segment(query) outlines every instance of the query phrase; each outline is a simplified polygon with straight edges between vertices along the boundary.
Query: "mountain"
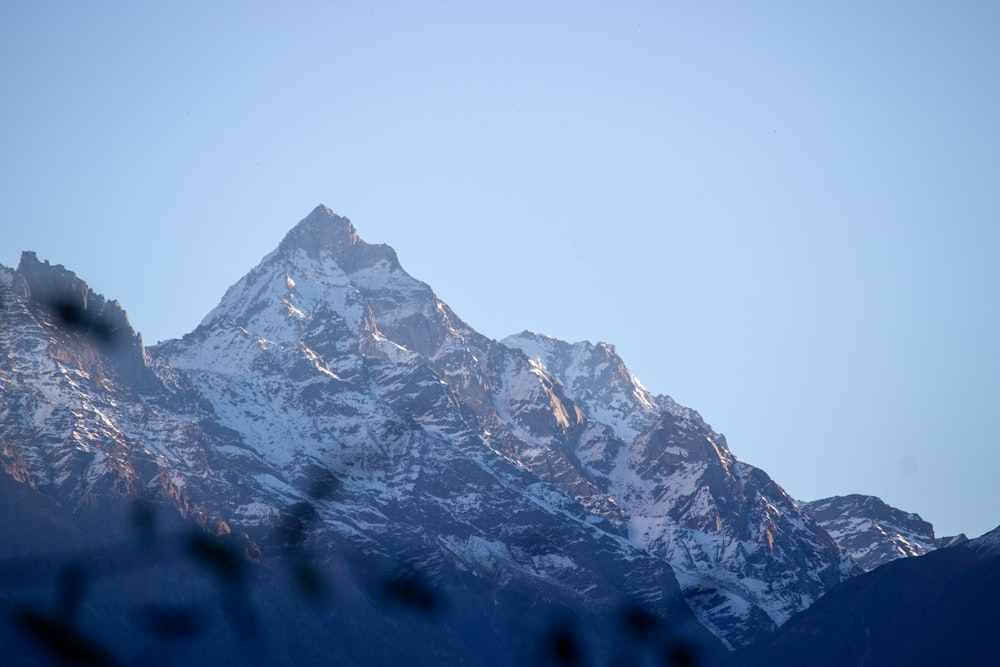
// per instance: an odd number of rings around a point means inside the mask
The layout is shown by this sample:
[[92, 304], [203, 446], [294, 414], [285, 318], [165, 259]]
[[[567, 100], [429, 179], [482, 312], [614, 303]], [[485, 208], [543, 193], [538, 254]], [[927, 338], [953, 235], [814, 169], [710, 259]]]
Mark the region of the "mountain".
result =
[[908, 513], [890, 506], [876, 496], [856, 495], [834, 497], [800, 504], [803, 510], [825, 529], [836, 542], [851, 555], [852, 559], [865, 571], [870, 571], [895, 559], [922, 555], [939, 548], [959, 544], [967, 540], [965, 534], [941, 538], [935, 538], [933, 526], [914, 513]]
[[996, 602], [1000, 594], [1000, 527], [983, 536], [958, 545], [941, 548], [921, 556], [897, 559], [836, 587], [814, 605], [792, 619], [765, 641], [731, 654], [724, 663], [728, 667], [776, 667], [806, 665], [821, 667], [844, 667], [858, 665], [869, 667], [993, 664], [1000, 653], [1000, 636], [996, 631]]
[[[498, 420], [487, 434], [473, 415], [483, 407], [458, 400], [454, 387], [464, 381], [496, 384], [511, 403], [524, 399], [513, 377], [495, 375], [526, 359], [469, 331], [421, 284], [402, 273], [390, 249], [363, 245], [344, 222], [323, 212], [292, 230], [276, 254], [234, 287], [201, 327], [184, 339], [146, 351], [118, 305], [92, 293], [73, 273], [25, 254], [17, 270], [0, 270], [3, 328], [0, 385], [4, 506], [18, 508], [6, 516], [0, 541], [2, 601], [9, 603], [16, 628], [2, 634], [10, 655], [25, 655], [33, 637], [57, 655], [83, 661], [142, 650], [133, 618], [151, 613], [187, 627], [213, 615], [192, 575], [207, 569], [221, 579], [225, 608], [254, 606], [256, 625], [237, 614], [229, 642], [204, 639], [197, 653], [222, 657], [264, 620], [273, 631], [272, 648], [244, 658], [253, 663], [319, 664], [333, 658], [354, 664], [439, 664], [445, 655], [472, 664], [510, 664], [549, 624], [558, 623], [556, 637], [587, 636], [591, 650], [612, 650], [617, 616], [637, 613], [662, 629], [657, 641], [709, 656], [720, 645], [691, 615], [668, 563], [626, 541], [613, 527], [518, 462], [515, 428], [543, 428], [546, 414], [569, 408], [559, 403], [523, 407], [525, 421], [540, 412], [539, 425], [513, 426]], [[413, 348], [432, 343], [418, 330], [424, 313], [461, 328], [476, 346], [440, 351], [441, 374], [421, 355], [385, 337], [401, 322], [372, 316], [394, 298], [404, 308], [416, 307]], [[314, 620], [266, 574], [289, 570], [313, 592], [333, 587], [335, 603]], [[331, 257], [345, 236], [355, 253], [338, 258], [361, 285], [368, 278], [378, 286], [362, 296]], [[299, 286], [279, 268], [281, 294], [261, 293], [276, 263], [295, 273]], [[156, 530], [135, 519], [133, 508], [155, 507]], [[493, 355], [494, 367], [477, 372], [467, 360], [474, 354]], [[416, 619], [392, 611], [395, 600], [419, 613]], [[300, 627], [315, 628], [307, 643], [293, 641]], [[144, 545], [155, 537], [163, 548], [150, 555]], [[418, 618], [442, 609], [431, 627]], [[256, 563], [253, 576], [242, 573], [248, 558]], [[146, 570], [159, 573], [151, 580], [133, 581]]]
[[[391, 247], [364, 243], [349, 221], [320, 206], [291, 230], [276, 248], [229, 290], [192, 333], [147, 349], [118, 304], [95, 294], [71, 272], [25, 253], [17, 270], [0, 268], [3, 325], [0, 343], [0, 461], [5, 469], [0, 501], [14, 508], [0, 537], [0, 553], [19, 574], [35, 566], [59, 576], [8, 576], [2, 600], [50, 609], [52, 602], [36, 589], [55, 586], [57, 600], [80, 600], [72, 554], [165, 540], [172, 559], [152, 558], [161, 577], [126, 590], [169, 596], [172, 614], [198, 595], [189, 571], [215, 573], [236, 641], [241, 640], [237, 596], [275, 627], [281, 649], [253, 653], [264, 665], [294, 654], [296, 665], [336, 659], [349, 664], [438, 664], [445, 658], [476, 664], [505, 664], [527, 652], [540, 628], [554, 627], [551, 644], [563, 658], [584, 643], [599, 655], [636, 645], [643, 628], [656, 627], [657, 649], [707, 656], [763, 637], [858, 571], [847, 553], [764, 472], [740, 461], [697, 413], [644, 389], [609, 345], [571, 344], [527, 332], [496, 342], [471, 329], [423, 283], [406, 274]], [[82, 558], [99, 571], [88, 618], [101, 641], [122, 641], [136, 602], [98, 562], [118, 563], [130, 582], [141, 568], [131, 554]], [[314, 593], [326, 582], [341, 593], [314, 618], [268, 575], [289, 570]], [[386, 610], [398, 598], [404, 608], [442, 613], [433, 627]], [[301, 625], [324, 639], [314, 653], [290, 638]], [[222, 654], [231, 645], [205, 639], [204, 655]], [[6, 588], [31, 587], [27, 603]], [[58, 617], [76, 633], [85, 621]]]
[[[255, 452], [267, 454], [285, 473], [316, 462], [316, 440], [341, 442], [342, 452], [329, 450], [320, 464], [342, 470], [383, 458], [385, 435], [375, 429], [383, 414], [366, 405], [405, 413], [411, 424], [395, 429], [410, 438], [423, 432], [471, 443], [470, 455], [491, 452], [562, 491], [585, 510], [586, 520], [606, 533], [665, 559], [680, 573], [686, 597], [701, 621], [732, 645], [743, 644], [775, 627], [850, 574], [850, 562], [837, 547], [764, 473], [738, 461], [699, 417], [664, 396], [653, 400], [606, 345], [578, 370], [594, 378], [588, 390], [551, 359], [534, 359], [509, 338], [502, 344], [485, 338], [466, 325], [423, 284], [404, 272], [391, 248], [362, 242], [350, 222], [319, 206], [287, 235], [278, 248], [233, 287], [193, 334], [151, 350], [151, 356], [185, 372], [227, 427], [237, 431]], [[410, 482], [403, 477], [388, 484], [390, 494]], [[602, 393], [601, 384], [626, 389], [625, 394]], [[607, 378], [593, 366], [607, 362]], [[260, 369], [248, 384], [246, 368]]]

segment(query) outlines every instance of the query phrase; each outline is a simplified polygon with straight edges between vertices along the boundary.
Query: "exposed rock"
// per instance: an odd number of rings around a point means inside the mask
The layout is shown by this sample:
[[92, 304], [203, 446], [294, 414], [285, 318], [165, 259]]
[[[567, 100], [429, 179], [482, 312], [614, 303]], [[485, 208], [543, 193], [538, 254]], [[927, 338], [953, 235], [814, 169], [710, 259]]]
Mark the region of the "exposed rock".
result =
[[967, 539], [964, 535], [942, 538], [935, 538], [933, 526], [916, 514], [908, 513], [890, 506], [877, 497], [855, 494], [824, 499], [800, 504], [802, 509], [824, 528], [838, 544], [849, 552], [854, 561], [867, 572], [896, 559], [922, 555], [941, 547], [959, 544]]

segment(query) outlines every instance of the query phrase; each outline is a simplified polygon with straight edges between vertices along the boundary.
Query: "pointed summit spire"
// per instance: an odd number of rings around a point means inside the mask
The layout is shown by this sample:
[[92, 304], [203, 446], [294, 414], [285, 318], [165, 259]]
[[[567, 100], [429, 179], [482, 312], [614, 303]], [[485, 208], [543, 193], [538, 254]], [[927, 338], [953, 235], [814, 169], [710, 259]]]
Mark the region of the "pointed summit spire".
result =
[[372, 266], [384, 260], [392, 269], [399, 269], [398, 260], [394, 251], [389, 246], [381, 244], [368, 244], [359, 237], [350, 219], [338, 215], [321, 203], [305, 218], [289, 231], [279, 245], [278, 251], [286, 256], [299, 251], [310, 257], [317, 258], [324, 256], [333, 259], [340, 268], [347, 273]]
[[335, 248], [340, 249], [353, 245], [361, 241], [349, 219], [337, 215], [330, 209], [321, 203], [313, 211], [286, 234], [279, 247], [282, 251], [294, 248], [300, 248], [308, 252], [326, 248], [331, 249]]

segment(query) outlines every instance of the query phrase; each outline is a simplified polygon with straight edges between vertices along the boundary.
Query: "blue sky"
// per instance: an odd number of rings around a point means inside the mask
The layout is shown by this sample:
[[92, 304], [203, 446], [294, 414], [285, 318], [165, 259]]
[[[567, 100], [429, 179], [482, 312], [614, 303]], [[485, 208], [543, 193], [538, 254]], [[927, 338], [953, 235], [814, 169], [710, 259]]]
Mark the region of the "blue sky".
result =
[[351, 218], [365, 240], [391, 244], [409, 273], [425, 281], [467, 322], [494, 339], [528, 328], [565, 339], [613, 342], [643, 384], [700, 411], [742, 459], [764, 468], [794, 496], [805, 499], [856, 492], [873, 494], [933, 522], [940, 533], [979, 534], [1000, 524], [996, 406], [1000, 397], [1000, 122], [1000, 47], [997, 3], [448, 3], [92, 3], [42, 2], [0, 4], [0, 264], [15, 265], [23, 248], [75, 271], [101, 293], [120, 300], [148, 344], [184, 334], [299, 220], [320, 202]]

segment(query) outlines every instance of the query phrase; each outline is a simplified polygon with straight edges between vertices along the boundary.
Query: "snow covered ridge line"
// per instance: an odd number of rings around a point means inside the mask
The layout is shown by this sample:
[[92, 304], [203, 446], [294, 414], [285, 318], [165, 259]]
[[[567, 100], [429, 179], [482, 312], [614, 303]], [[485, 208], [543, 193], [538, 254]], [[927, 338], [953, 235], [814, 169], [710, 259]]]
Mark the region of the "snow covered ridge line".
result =
[[389, 246], [365, 244], [348, 220], [320, 206], [291, 230], [274, 250], [235, 284], [192, 333], [145, 350], [132, 329], [121, 328], [130, 343], [122, 364], [80, 330], [65, 327], [18, 285], [60, 279], [72, 293], [86, 295], [84, 312], [99, 301], [75, 276], [60, 268], [28, 262], [9, 274], [11, 344], [0, 359], [0, 437], [23, 445], [4, 462], [39, 489], [73, 506], [140, 491], [264, 543], [271, 525], [293, 505], [309, 499], [309, 482], [325, 471], [340, 479], [342, 493], [319, 504], [307, 539], [324, 549], [335, 543], [389, 556], [404, 554], [430, 571], [460, 571], [498, 588], [528, 584], [563, 592], [576, 608], [592, 611], [636, 598], [662, 618], [676, 613], [677, 599], [730, 647], [744, 645], [769, 632], [858, 570], [846, 552], [764, 472], [740, 461], [698, 413], [643, 388], [609, 344], [569, 343], [527, 332], [496, 342], [477, 333], [436, 297], [430, 287], [406, 274]]
[[904, 512], [888, 505], [875, 496], [850, 495], [824, 499], [800, 504], [804, 510], [824, 528], [836, 540], [838, 544], [849, 552], [854, 561], [866, 571], [872, 570], [895, 559], [922, 555], [939, 548], [961, 544], [969, 539], [963, 534], [940, 538], [935, 537], [933, 526], [916, 514]]

